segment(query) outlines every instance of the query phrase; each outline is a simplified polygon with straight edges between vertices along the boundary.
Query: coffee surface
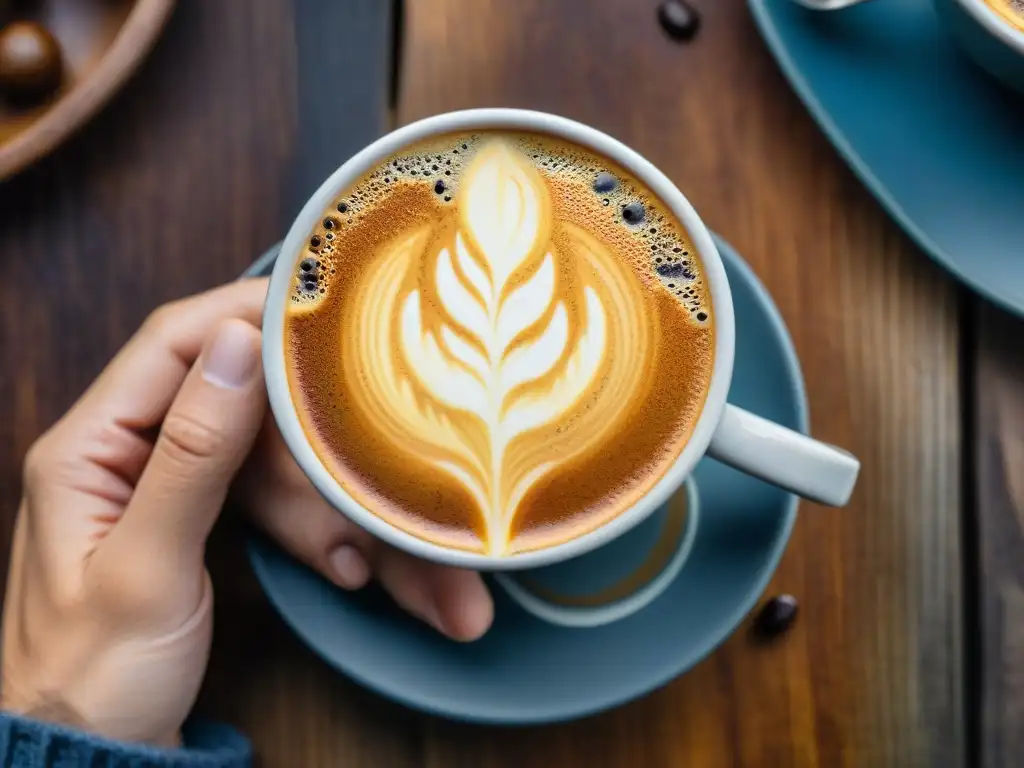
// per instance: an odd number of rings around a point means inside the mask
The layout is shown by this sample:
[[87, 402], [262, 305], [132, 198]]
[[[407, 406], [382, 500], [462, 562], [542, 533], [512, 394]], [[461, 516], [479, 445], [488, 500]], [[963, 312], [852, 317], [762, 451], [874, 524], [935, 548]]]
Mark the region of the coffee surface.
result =
[[1007, 22], [1010, 26], [1024, 32], [1024, 0], [984, 0], [1005, 22]]
[[629, 508], [657, 482], [681, 452], [704, 406], [713, 364], [714, 316], [700, 258], [681, 225], [649, 190], [607, 159], [571, 143], [531, 134], [484, 132], [444, 136], [409, 148], [385, 160], [332, 203], [296, 260], [294, 286], [285, 323], [285, 354], [290, 388], [305, 432], [322, 462], [356, 502], [415, 536], [452, 548], [503, 555], [559, 544], [594, 529]]

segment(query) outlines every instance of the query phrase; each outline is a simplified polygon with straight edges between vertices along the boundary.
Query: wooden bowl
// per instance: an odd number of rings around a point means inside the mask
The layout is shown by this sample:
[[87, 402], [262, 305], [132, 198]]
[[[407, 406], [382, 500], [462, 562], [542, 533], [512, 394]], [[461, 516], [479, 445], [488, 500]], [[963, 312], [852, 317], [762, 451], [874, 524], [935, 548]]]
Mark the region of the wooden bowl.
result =
[[63, 54], [64, 76], [60, 89], [43, 104], [25, 108], [0, 103], [0, 180], [7, 178], [54, 149], [99, 110], [135, 70], [152, 47], [169, 17], [175, 0], [48, 0], [44, 2], [22, 4], [32, 8], [26, 16], [14, 14], [13, 18], [24, 18], [42, 23], [58, 40]]

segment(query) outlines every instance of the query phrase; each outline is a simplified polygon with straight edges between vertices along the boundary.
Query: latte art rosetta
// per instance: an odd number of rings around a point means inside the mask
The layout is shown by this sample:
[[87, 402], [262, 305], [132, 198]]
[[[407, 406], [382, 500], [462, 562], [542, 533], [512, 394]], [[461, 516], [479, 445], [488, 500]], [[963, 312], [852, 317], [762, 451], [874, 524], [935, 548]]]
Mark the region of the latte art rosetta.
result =
[[495, 138], [481, 147], [463, 174], [451, 215], [435, 224], [418, 225], [386, 244], [357, 286], [349, 322], [342, 325], [341, 362], [363, 416], [396, 448], [450, 476], [472, 497], [482, 519], [488, 551], [497, 555], [508, 551], [518, 507], [525, 494], [561, 463], [601, 446], [602, 437], [619, 422], [643, 386], [650, 336], [658, 321], [634, 275], [595, 237], [569, 222], [556, 220], [546, 185], [533, 163], [511, 144]]
[[326, 204], [294, 259], [289, 309], [285, 319], [285, 352], [290, 392], [304, 433], [325, 468], [352, 501], [391, 526], [432, 545], [508, 558], [550, 547], [593, 532], [640, 502], [673, 467], [700, 417], [714, 366], [714, 314], [700, 253], [677, 215], [629, 170], [584, 146], [543, 134], [499, 129], [435, 135], [384, 156]]

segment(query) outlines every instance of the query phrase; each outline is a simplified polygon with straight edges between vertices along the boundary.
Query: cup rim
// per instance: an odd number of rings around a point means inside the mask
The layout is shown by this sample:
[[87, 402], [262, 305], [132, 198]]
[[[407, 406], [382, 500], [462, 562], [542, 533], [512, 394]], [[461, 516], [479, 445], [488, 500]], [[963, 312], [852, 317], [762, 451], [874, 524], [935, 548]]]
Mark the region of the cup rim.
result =
[[1024, 30], [1015, 29], [1007, 22], [1001, 18], [998, 13], [983, 0], [956, 0], [960, 5], [988, 32], [1012, 48], [1019, 54], [1024, 55]]
[[[487, 108], [441, 113], [391, 131], [357, 153], [327, 178], [302, 208], [287, 233], [272, 271], [263, 317], [263, 360], [270, 407], [287, 447], [312, 484], [329, 503], [370, 534], [417, 557], [457, 567], [486, 571], [513, 570], [537, 567], [582, 555], [628, 531], [662, 505], [683, 483], [707, 449], [722, 414], [732, 376], [735, 348], [735, 320], [730, 287], [721, 258], [709, 231], [685, 196], [660, 170], [634, 150], [598, 129], [549, 113], [509, 108]], [[330, 473], [313, 448], [302, 427], [289, 389], [284, 354], [284, 322], [294, 269], [303, 244], [329, 203], [342, 191], [392, 153], [431, 136], [462, 131], [506, 129], [542, 133], [582, 145], [614, 161], [642, 181], [682, 223], [702, 260], [714, 320], [713, 366], [704, 408], [686, 445], [657, 483], [633, 506], [591, 531], [550, 547], [509, 555], [496, 556], [444, 547], [396, 527], [359, 504]]]

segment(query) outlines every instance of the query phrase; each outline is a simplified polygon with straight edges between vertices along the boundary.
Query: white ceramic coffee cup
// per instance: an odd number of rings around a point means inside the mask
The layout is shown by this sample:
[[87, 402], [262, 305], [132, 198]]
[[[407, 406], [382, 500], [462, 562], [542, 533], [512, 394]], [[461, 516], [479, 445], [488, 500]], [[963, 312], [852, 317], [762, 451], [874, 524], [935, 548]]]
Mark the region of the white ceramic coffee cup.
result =
[[[371, 534], [418, 557], [458, 567], [482, 570], [507, 570], [538, 567], [575, 557], [605, 544], [640, 522], [670, 499], [704, 454], [805, 497], [833, 506], [846, 505], [859, 472], [859, 461], [850, 453], [815, 440], [727, 403], [735, 352], [735, 324], [731, 292], [723, 265], [710, 233], [685, 197], [662, 172], [632, 149], [594, 128], [551, 114], [515, 109], [480, 109], [441, 114], [405, 126], [384, 136], [355, 155], [325, 181], [302, 209], [285, 238], [271, 277], [263, 323], [263, 359], [271, 408], [284, 439], [296, 461], [327, 501]], [[436, 544], [397, 528], [358, 503], [330, 473], [318, 457], [302, 427], [289, 388], [285, 361], [284, 324], [297, 265], [309, 237], [328, 206], [361, 176], [401, 149], [436, 135], [491, 129], [533, 132], [558, 137], [586, 147], [614, 161], [644, 183], [680, 220], [702, 260], [714, 321], [714, 365], [704, 408], [690, 439], [663, 477], [634, 505], [595, 530], [548, 548], [505, 556], [496, 556], [459, 550]]]

